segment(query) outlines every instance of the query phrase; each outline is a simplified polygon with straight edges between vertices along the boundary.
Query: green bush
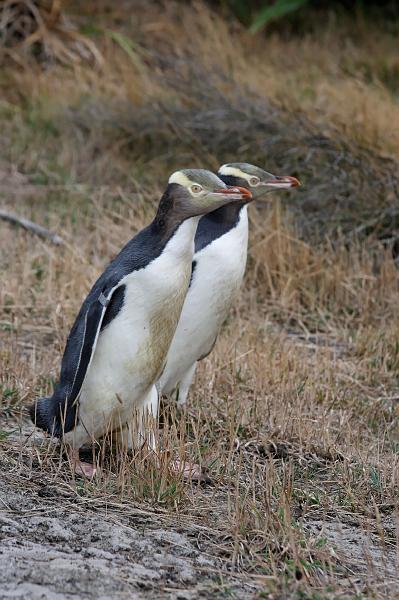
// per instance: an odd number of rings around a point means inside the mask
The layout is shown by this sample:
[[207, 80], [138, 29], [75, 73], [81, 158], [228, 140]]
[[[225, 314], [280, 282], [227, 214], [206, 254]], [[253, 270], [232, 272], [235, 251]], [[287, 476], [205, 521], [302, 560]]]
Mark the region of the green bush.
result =
[[353, 1], [347, 0], [220, 0], [217, 2], [211, 2], [212, 5], [218, 4], [229, 10], [254, 33], [266, 27], [271, 23], [275, 23], [289, 15], [295, 16], [300, 13], [302, 17], [311, 11], [314, 12], [318, 10], [333, 9], [347, 12], [351, 14], [355, 14], [359, 12], [369, 12], [372, 18], [378, 16], [389, 19], [395, 18], [399, 18], [399, 8], [398, 3], [393, 0], [357, 0]]

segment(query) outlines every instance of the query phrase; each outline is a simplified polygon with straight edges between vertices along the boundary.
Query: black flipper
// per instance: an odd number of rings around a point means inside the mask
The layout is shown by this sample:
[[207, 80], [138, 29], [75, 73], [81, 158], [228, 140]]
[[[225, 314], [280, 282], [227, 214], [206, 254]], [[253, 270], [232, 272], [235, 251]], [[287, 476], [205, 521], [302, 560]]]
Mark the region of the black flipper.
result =
[[[123, 304], [123, 293], [126, 286], [122, 285], [109, 289], [105, 286], [99, 294], [95, 292], [95, 286], [83, 305], [69, 335], [62, 360], [60, 381], [56, 388], [52, 397], [38, 399], [31, 408], [30, 415], [33, 422], [40, 428], [54, 435], [60, 437], [75, 427], [77, 422], [76, 407], [78, 397], [93, 356], [100, 331], [113, 295], [117, 291], [122, 290], [122, 295], [118, 294], [118, 310]], [[118, 311], [110, 310], [111, 315], [107, 319], [107, 324], [115, 317]]]

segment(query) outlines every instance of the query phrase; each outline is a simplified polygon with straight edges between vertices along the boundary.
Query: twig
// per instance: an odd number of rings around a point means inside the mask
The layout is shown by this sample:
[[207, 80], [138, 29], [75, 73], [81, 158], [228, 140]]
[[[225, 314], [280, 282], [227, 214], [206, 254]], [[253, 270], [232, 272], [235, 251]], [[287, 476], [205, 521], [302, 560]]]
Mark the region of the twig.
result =
[[64, 240], [57, 234], [51, 232], [47, 229], [27, 219], [18, 217], [17, 215], [8, 212], [4, 210], [0, 209], [0, 218], [9, 222], [13, 224], [17, 224], [41, 237], [49, 240], [56, 245], [60, 245], [64, 244]]

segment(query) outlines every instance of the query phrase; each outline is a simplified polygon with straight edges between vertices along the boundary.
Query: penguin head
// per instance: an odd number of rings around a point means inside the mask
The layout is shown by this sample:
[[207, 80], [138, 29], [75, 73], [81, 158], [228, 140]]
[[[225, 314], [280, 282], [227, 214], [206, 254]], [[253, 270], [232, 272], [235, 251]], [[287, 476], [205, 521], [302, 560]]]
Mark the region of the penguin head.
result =
[[174, 198], [174, 210], [181, 214], [184, 218], [202, 215], [217, 209], [222, 206], [233, 202], [246, 203], [252, 199], [252, 195], [247, 187], [231, 186], [225, 184], [220, 178], [210, 171], [201, 169], [185, 169], [174, 172], [169, 178], [168, 187]]
[[228, 185], [244, 187], [251, 191], [254, 199], [264, 195], [267, 192], [282, 189], [288, 189], [300, 186], [300, 182], [295, 177], [287, 176], [276, 176], [256, 166], [246, 163], [230, 163], [221, 166], [218, 171], [218, 176]]

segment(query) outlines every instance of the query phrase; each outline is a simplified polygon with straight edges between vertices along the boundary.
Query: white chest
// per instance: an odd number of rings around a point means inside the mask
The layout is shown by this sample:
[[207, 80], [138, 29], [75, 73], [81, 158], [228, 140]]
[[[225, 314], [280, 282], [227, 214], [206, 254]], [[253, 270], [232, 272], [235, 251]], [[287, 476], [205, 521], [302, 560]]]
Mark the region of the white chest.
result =
[[194, 260], [196, 264], [192, 282], [186, 297], [180, 319], [168, 355], [166, 367], [160, 379], [158, 386], [164, 393], [169, 393], [173, 390], [190, 367], [200, 358], [209, 352], [230, 309], [242, 282], [246, 264], [248, 239], [248, 223], [247, 208], [242, 209], [240, 221], [237, 226], [224, 235], [217, 239], [194, 255]]
[[244, 207], [240, 214], [240, 220], [235, 227], [194, 255], [194, 260], [196, 264], [196, 269], [186, 302], [188, 304], [194, 301], [194, 296], [201, 302], [207, 301], [207, 305], [204, 305], [204, 320], [213, 317], [212, 311], [221, 312], [226, 315], [241, 284], [245, 269], [247, 257], [248, 235], [248, 222], [247, 207]]
[[169, 242], [160, 256], [152, 261], [147, 267], [131, 273], [120, 282], [125, 285], [124, 303], [119, 313], [100, 334], [91, 364], [82, 389], [79, 401], [80, 418], [86, 422], [97, 436], [103, 424], [112, 414], [112, 419], [124, 421], [140, 402], [141, 399], [156, 380], [163, 367], [170, 344], [178, 322], [190, 279], [194, 236], [197, 222], [190, 220], [183, 224]]

